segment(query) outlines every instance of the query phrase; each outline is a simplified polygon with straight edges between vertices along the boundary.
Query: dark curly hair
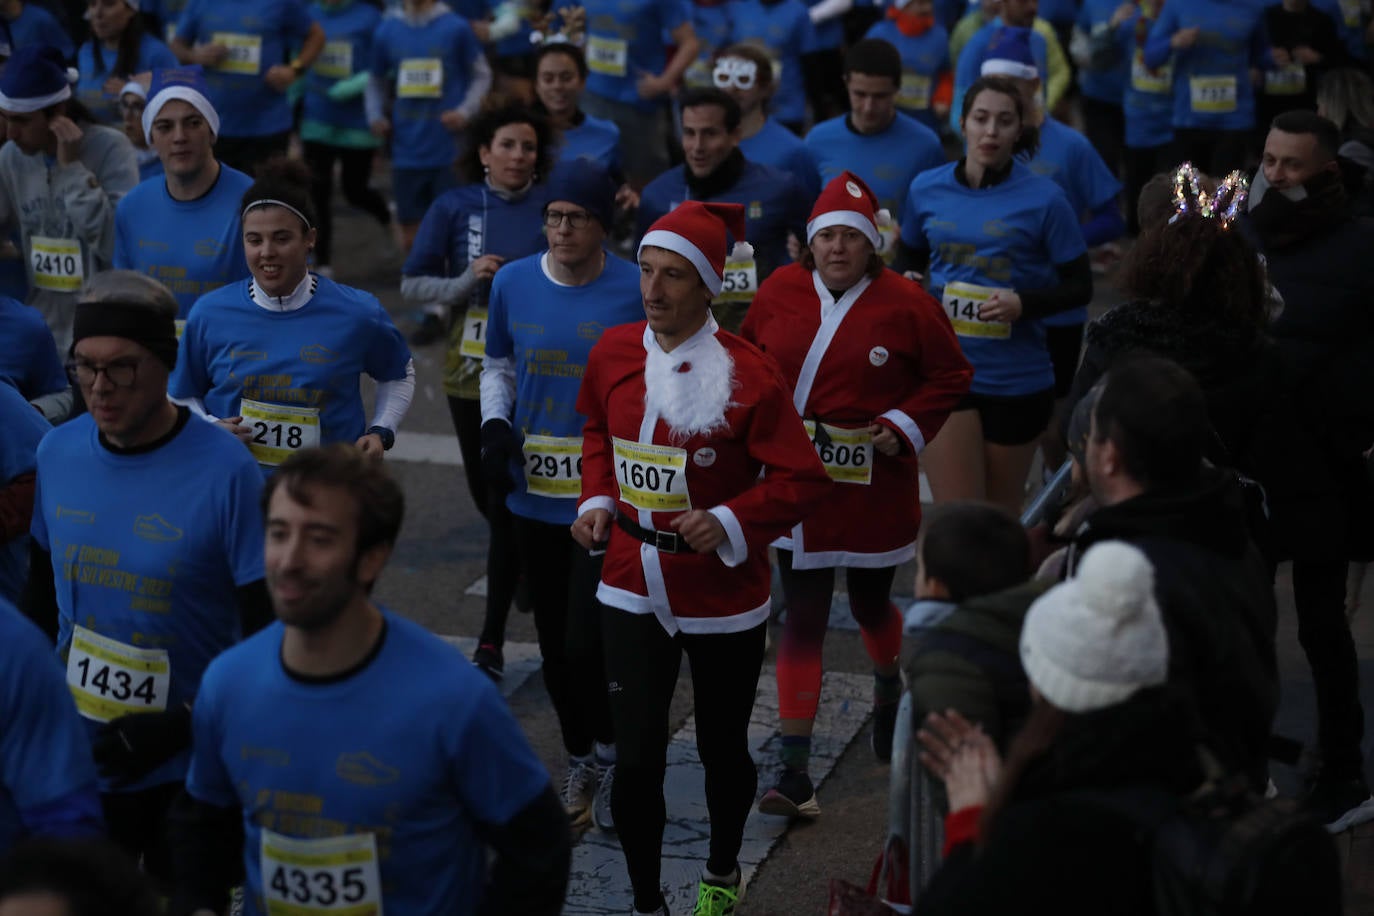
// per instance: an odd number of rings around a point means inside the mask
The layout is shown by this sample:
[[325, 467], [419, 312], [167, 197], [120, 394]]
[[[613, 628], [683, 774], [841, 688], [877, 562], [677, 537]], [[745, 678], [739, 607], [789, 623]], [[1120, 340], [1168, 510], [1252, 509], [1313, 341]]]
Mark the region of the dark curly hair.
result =
[[514, 124], [528, 124], [536, 134], [537, 157], [534, 173], [535, 183], [547, 179], [554, 164], [554, 132], [545, 115], [525, 105], [506, 101], [498, 101], [478, 113], [465, 129], [467, 144], [454, 166], [464, 183], [473, 184], [483, 181], [484, 172], [480, 157], [480, 148], [492, 144], [499, 129]]
[[250, 205], [259, 201], [268, 200], [282, 201], [304, 216], [306, 222], [303, 232], [315, 227], [318, 222], [311, 192], [311, 172], [306, 163], [277, 154], [259, 165], [255, 172], [255, 180], [241, 199], [240, 212], [246, 211]]
[[1268, 319], [1268, 284], [1260, 256], [1235, 228], [1223, 228], [1220, 220], [1191, 213], [1145, 228], [1123, 263], [1122, 281], [1125, 291], [1133, 297], [1161, 303], [1166, 306], [1198, 312], [1198, 318], [1211, 317], [1232, 328], [1264, 328]]

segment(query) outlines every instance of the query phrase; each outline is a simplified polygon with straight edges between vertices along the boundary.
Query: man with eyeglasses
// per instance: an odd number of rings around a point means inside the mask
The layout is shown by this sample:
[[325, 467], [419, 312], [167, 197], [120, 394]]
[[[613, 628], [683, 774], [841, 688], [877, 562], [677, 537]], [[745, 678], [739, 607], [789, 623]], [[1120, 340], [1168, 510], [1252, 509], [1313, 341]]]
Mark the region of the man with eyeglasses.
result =
[[740, 150], [742, 112], [736, 100], [718, 87], [689, 90], [681, 95], [679, 106], [684, 165], [665, 171], [644, 188], [638, 212], [639, 237], [655, 222], [687, 200], [741, 204], [745, 209], [747, 231], [754, 253], [749, 259], [727, 261], [720, 291], [711, 304], [714, 317], [727, 331], [737, 331], [760, 284], [776, 268], [789, 262], [788, 235], [803, 236], [806, 216], [814, 200], [792, 174], [748, 160]]
[[32, 535], [35, 549], [24, 610], [43, 627], [55, 632], [68, 687], [91, 738], [109, 834], [157, 878], [171, 877], [165, 815], [185, 780], [190, 751], [190, 707], [208, 662], [242, 636], [272, 621], [272, 611], [264, 580], [262, 527], [257, 518], [262, 479], [252, 456], [228, 433], [167, 400], [167, 381], [176, 359], [175, 299], [153, 279], [128, 270], [95, 274], [76, 303], [69, 371], [90, 412], [53, 430], [39, 445]]
[[860, 176], [878, 198], [880, 208], [890, 214], [892, 221], [878, 226], [883, 243], [880, 253], [889, 264], [895, 253], [897, 232], [910, 183], [922, 171], [944, 165], [947, 160], [939, 138], [930, 128], [897, 110], [897, 97], [902, 78], [901, 55], [891, 43], [880, 39], [862, 39], [846, 52], [844, 76], [851, 112], [815, 125], [805, 139], [825, 184], [847, 170]]
[[205, 78], [195, 69], [157, 71], [139, 123], [144, 139], [161, 160], [163, 173], [144, 180], [121, 200], [115, 215], [114, 267], [151, 275], [169, 289], [178, 303], [178, 328], [182, 327], [194, 302], [209, 291], [250, 276], [241, 240], [240, 215], [241, 199], [254, 179], [217, 160], [214, 150], [220, 129], [219, 115], [208, 99]]
[[579, 547], [570, 534], [581, 492], [582, 414], [574, 407], [589, 353], [606, 328], [638, 320], [642, 314], [638, 269], [608, 253], [604, 245], [612, 220], [615, 183], [597, 164], [575, 159], [554, 170], [543, 215], [549, 250], [503, 266], [493, 280], [481, 391], [483, 472], [491, 487], [507, 494], [520, 553], [530, 569], [540, 571], [529, 582], [545, 682], [556, 711], [570, 761], [561, 790], [563, 804], [575, 826], [591, 818], [601, 830], [613, 829], [610, 801], [615, 762], [595, 594], [602, 562]]

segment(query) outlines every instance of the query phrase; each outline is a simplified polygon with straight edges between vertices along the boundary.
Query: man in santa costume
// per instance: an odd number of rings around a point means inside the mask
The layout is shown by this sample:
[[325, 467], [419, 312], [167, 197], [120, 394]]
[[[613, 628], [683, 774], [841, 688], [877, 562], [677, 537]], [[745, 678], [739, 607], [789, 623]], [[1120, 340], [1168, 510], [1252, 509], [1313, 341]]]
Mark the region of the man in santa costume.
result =
[[896, 568], [913, 557], [920, 520], [918, 456], [969, 389], [973, 374], [941, 305], [918, 285], [882, 265], [880, 223], [888, 218], [869, 186], [847, 170], [830, 181], [811, 210], [803, 259], [774, 272], [763, 284], [740, 333], [775, 360], [791, 390], [794, 409], [801, 416], [835, 488], [821, 506], [775, 543], [788, 608], [777, 663], [783, 774], [759, 803], [762, 813], [813, 818], [821, 813], [807, 769], [822, 680], [822, 652], [837, 567], [845, 567], [850, 605], [875, 668], [873, 749], [882, 762], [890, 759], [901, 684], [898, 664], [903, 618], [889, 598]]
[[705, 771], [712, 839], [694, 914], [717, 916], [733, 913], [742, 888], [737, 857], [758, 781], [746, 738], [763, 657], [770, 602], [768, 544], [792, 528], [825, 498], [832, 485], [806, 434], [778, 370], [752, 346], [718, 328], [708, 305], [719, 292], [727, 258], [727, 230], [739, 242], [731, 255], [740, 257], [746, 217], [742, 205], [687, 201], [654, 223], [639, 245], [640, 285], [647, 321], [608, 329], [591, 352], [576, 408], [588, 418], [583, 433], [582, 503], [571, 531], [582, 547], [607, 551], [597, 596], [602, 604], [603, 641], [618, 759], [612, 807], [634, 892], [636, 913], [668, 914], [659, 883], [665, 815], [663, 787], [671, 701], [684, 651], [693, 671], [698, 753]]

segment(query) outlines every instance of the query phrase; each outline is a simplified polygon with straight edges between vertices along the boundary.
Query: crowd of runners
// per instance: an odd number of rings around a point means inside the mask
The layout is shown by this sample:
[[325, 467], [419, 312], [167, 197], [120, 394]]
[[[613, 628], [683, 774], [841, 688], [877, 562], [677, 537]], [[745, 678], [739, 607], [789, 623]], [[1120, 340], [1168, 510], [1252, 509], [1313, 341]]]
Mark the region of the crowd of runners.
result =
[[[1356, 649], [1347, 617], [1374, 549], [1374, 31], [1368, 0], [983, 0], [694, 0], [597, 0], [549, 10], [521, 0], [94, 0], [0, 3], [0, 857], [0, 913], [505, 914], [560, 913], [576, 837], [589, 828], [618, 835], [635, 914], [661, 914], [670, 710], [686, 655], [710, 828], [694, 914], [744, 912], [740, 848], [749, 813], [815, 820], [822, 812], [810, 764], [832, 600], [840, 571], [873, 673], [872, 753], [890, 761], [902, 692], [910, 690], [928, 770], [945, 789], [947, 861], [916, 912], [1101, 912], [1104, 896], [1149, 879], [1142, 837], [1079, 789], [1143, 785], [1181, 799], [1221, 771], [1266, 794], [1277, 705], [1275, 570], [1288, 561], [1299, 639], [1312, 668], [1318, 723], [1302, 804], [1332, 834], [1372, 819]], [[419, 350], [436, 348], [465, 485], [487, 528], [485, 618], [470, 662], [371, 593], [396, 551], [407, 500], [387, 463], [415, 394]], [[567, 766], [550, 777], [499, 693], [511, 606], [530, 608]], [[335, 194], [384, 227], [400, 289], [360, 289], [338, 281]], [[758, 690], [777, 690], [780, 777], [761, 788], [747, 733]], [[1026, 532], [1016, 519], [1031, 494], [1066, 460], [1074, 481], [1049, 523]], [[1338, 909], [1340, 880], [1319, 862], [1274, 912]], [[897, 607], [898, 573], [914, 563], [916, 605]], [[1104, 277], [1118, 306], [1088, 321]], [[773, 626], [777, 685], [759, 684]]]

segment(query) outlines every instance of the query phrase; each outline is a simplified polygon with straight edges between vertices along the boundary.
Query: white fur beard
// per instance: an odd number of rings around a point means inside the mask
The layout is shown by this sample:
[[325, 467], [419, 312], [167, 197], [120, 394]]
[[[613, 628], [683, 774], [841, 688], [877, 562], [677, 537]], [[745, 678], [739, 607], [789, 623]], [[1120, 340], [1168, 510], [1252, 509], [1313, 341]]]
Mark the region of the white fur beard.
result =
[[[684, 441], [694, 435], [704, 434], [726, 426], [725, 411], [732, 406], [731, 395], [735, 386], [733, 361], [724, 346], [713, 335], [703, 339], [689, 354], [665, 353], [654, 344], [647, 348], [645, 372], [646, 394], [646, 409], [662, 418], [669, 425], [675, 440]], [[684, 363], [688, 365], [688, 371], [677, 371]]]

